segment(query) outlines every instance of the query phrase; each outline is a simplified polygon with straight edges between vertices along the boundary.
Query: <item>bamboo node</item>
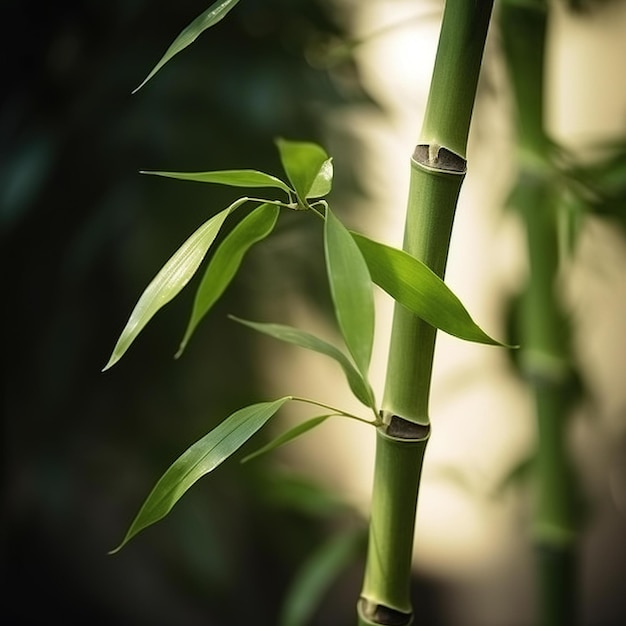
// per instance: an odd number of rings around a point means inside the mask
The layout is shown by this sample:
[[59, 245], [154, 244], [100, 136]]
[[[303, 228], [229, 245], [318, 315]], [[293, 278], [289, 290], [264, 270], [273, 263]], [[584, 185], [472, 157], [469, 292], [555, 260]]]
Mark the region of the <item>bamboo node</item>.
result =
[[434, 143], [432, 144], [420, 144], [416, 146], [412, 158], [417, 164], [428, 169], [444, 173], [465, 174], [467, 167], [466, 159], [443, 146]]
[[408, 626], [412, 623], [413, 613], [405, 613], [389, 607], [371, 601], [366, 598], [361, 597], [359, 601], [358, 608], [361, 615], [371, 624], [378, 626]]

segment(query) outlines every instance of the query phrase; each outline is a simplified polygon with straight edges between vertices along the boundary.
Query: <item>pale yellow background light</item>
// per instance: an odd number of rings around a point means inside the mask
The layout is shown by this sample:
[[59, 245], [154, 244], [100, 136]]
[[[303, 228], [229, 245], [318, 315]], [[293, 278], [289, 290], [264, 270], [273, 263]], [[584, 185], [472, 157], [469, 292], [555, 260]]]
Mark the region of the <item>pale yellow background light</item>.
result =
[[[521, 582], [532, 576], [527, 511], [517, 498], [493, 499], [493, 492], [512, 467], [530, 453], [535, 438], [530, 398], [524, 386], [511, 375], [503, 350], [467, 343], [439, 334], [431, 402], [433, 433], [428, 448], [419, 503], [415, 550], [416, 562], [423, 571], [463, 583], [459, 596], [464, 607], [473, 605], [482, 626], [504, 624], [509, 593], [522, 605], [530, 591]], [[409, 172], [409, 158], [418, 139], [437, 41], [441, 3], [380, 0], [349, 4], [354, 34], [361, 37], [395, 23], [401, 26], [360, 46], [355, 53], [366, 87], [383, 106], [386, 113], [356, 110], [328, 120], [328, 147], [331, 152], [345, 134], [356, 136], [364, 147], [358, 164], [369, 198], [349, 208], [350, 225], [396, 246], [401, 242]], [[469, 166], [456, 219], [446, 280], [480, 324], [495, 336], [503, 337], [502, 305], [506, 296], [520, 284], [525, 272], [524, 240], [515, 216], [501, 209], [514, 174], [511, 151], [511, 119], [496, 29], [492, 28], [487, 47], [483, 76], [468, 153]], [[626, 9], [623, 3], [590, 19], [573, 18], [560, 8], [553, 19], [548, 74], [550, 78], [548, 126], [557, 138], [576, 150], [626, 130]], [[601, 400], [601, 414], [615, 415], [617, 407], [626, 405], [626, 253], [622, 242], [594, 223], [581, 244], [580, 259], [565, 281], [567, 297], [579, 314], [584, 333], [577, 345], [588, 360], [591, 381]], [[367, 515], [374, 454], [374, 432], [367, 427], [336, 419], [285, 450], [284, 460], [337, 488]], [[278, 376], [270, 383], [279, 393], [294, 392], [358, 410], [358, 404], [351, 399], [338, 368], [323, 357], [287, 348], [277, 348], [275, 365], [267, 369]], [[583, 424], [575, 433], [586, 433], [601, 456], [600, 468], [590, 462], [592, 480], [604, 481], [606, 465], [617, 454], [609, 444], [614, 437], [625, 437], [626, 424], [610, 420], [593, 436]], [[379, 400], [382, 394], [391, 309], [387, 296], [378, 293], [378, 327], [372, 375]], [[332, 338], [334, 329], [305, 309], [294, 296], [291, 323]], [[489, 609], [480, 604], [488, 586]], [[607, 492], [608, 485], [594, 485]]]

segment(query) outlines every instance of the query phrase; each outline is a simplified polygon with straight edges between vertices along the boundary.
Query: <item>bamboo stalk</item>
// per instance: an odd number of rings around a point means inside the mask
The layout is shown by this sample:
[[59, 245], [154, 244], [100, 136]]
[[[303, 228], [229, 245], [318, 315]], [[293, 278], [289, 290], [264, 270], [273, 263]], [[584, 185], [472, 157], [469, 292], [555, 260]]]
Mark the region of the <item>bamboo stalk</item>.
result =
[[[383, 405], [384, 425], [378, 429], [368, 553], [364, 583], [358, 609], [360, 626], [405, 626], [413, 622], [410, 594], [411, 564], [415, 519], [421, 470], [430, 430], [428, 406], [436, 335], [435, 329], [396, 304], [394, 314]], [[448, 0], [445, 5], [439, 42], [420, 142], [411, 158], [411, 174], [403, 249], [424, 262], [440, 276], [444, 275], [457, 200], [466, 169], [466, 146], [485, 41], [493, 4], [493, 0]]]
[[535, 503], [533, 529], [536, 556], [539, 603], [538, 623], [544, 626], [572, 625], [576, 623], [576, 524], [575, 486], [567, 445], [569, 399], [573, 376], [569, 358], [569, 341], [566, 320], [555, 290], [559, 266], [558, 243], [558, 194], [551, 164], [552, 146], [544, 128], [544, 72], [548, 14], [547, 2], [541, 0], [530, 6], [504, 2], [500, 8], [500, 24], [516, 104], [519, 154], [518, 208], [525, 227], [529, 262], [529, 275], [521, 311], [522, 369], [534, 396], [538, 438], [534, 478]]

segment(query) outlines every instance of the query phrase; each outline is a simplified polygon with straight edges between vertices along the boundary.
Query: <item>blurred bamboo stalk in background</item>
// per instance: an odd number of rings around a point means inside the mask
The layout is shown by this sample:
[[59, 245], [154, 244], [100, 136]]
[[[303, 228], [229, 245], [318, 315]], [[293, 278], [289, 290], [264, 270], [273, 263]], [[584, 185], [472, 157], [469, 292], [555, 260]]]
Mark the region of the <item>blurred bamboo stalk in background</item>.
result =
[[502, 1], [499, 8], [499, 19], [504, 50], [516, 108], [518, 178], [510, 201], [518, 211], [525, 228], [529, 272], [518, 315], [521, 350], [521, 368], [534, 397], [538, 441], [533, 464], [534, 511], [532, 532], [536, 555], [538, 594], [538, 623], [544, 626], [574, 625], [577, 620], [577, 530], [576, 487], [567, 443], [574, 373], [570, 358], [570, 339], [566, 317], [558, 297], [560, 180], [555, 167], [558, 150], [545, 132], [544, 72], [546, 61], [546, 41], [548, 21], [548, 4], [543, 0], [525, 3]]

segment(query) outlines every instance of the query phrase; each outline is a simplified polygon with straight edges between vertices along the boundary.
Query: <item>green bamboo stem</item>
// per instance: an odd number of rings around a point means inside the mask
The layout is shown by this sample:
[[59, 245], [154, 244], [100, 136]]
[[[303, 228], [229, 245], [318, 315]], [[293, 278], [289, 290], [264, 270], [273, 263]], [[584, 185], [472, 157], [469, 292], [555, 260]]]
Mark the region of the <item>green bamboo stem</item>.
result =
[[545, 1], [538, 1], [532, 6], [503, 2], [500, 8], [500, 21], [516, 104], [520, 171], [518, 190], [518, 204], [525, 227], [529, 262], [529, 276], [521, 311], [522, 368], [534, 396], [538, 438], [534, 479], [535, 502], [533, 532], [536, 554], [539, 607], [538, 623], [544, 626], [572, 625], [576, 623], [576, 524], [575, 487], [567, 445], [569, 401], [572, 380], [569, 353], [567, 326], [556, 291], [558, 268], [558, 222], [557, 218], [558, 192], [550, 163], [552, 147], [544, 128], [544, 73], [548, 10]]
[[[378, 429], [368, 552], [364, 582], [358, 609], [360, 626], [405, 626], [413, 622], [410, 594], [411, 564], [415, 519], [421, 470], [430, 430], [428, 405], [435, 345], [436, 330], [397, 304], [394, 313], [384, 397], [384, 425]], [[445, 5], [438, 48], [420, 142], [411, 158], [411, 173], [403, 249], [424, 262], [440, 276], [444, 276], [456, 205], [466, 168], [465, 157], [469, 128], [485, 41], [493, 4], [492, 0], [448, 0]]]
[[572, 625], [576, 623], [576, 525], [575, 486], [567, 446], [572, 375], [568, 357], [566, 325], [555, 291], [558, 262], [558, 230], [553, 183], [549, 178], [540, 178], [531, 182], [527, 180], [525, 201], [522, 213], [526, 227], [530, 269], [529, 280], [522, 307], [521, 337], [523, 370], [534, 396], [538, 435], [534, 479], [535, 503], [533, 529], [538, 573], [539, 611], [538, 622], [544, 626]]

